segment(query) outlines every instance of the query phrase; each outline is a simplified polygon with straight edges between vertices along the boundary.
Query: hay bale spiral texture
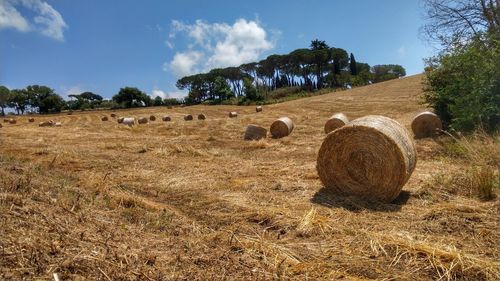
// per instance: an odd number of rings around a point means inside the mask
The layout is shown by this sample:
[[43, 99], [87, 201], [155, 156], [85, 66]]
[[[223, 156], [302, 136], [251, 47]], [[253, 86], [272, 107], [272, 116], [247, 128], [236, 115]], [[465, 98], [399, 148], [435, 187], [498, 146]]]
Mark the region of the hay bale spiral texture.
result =
[[411, 127], [416, 139], [417, 138], [421, 138], [430, 137], [438, 135], [442, 128], [442, 123], [440, 118], [435, 114], [431, 112], [422, 112], [414, 117], [411, 123]]
[[138, 117], [138, 124], [147, 124], [148, 122], [148, 118], [144, 117], [140, 117], [139, 119]]
[[256, 106], [256, 112], [261, 112], [262, 110], [262, 106]]
[[150, 115], [149, 120], [152, 121], [156, 121], [156, 117], [154, 115]]
[[415, 167], [417, 159], [415, 146], [408, 131], [396, 121], [386, 117], [372, 115], [357, 119], [327, 135], [322, 144], [318, 154], [317, 163], [318, 174], [325, 188], [339, 194], [350, 195], [370, 200], [388, 202], [394, 200], [400, 193], [402, 188], [410, 177]]
[[270, 131], [274, 139], [275, 138], [280, 138], [285, 137], [291, 134], [294, 128], [294, 124], [292, 120], [288, 117], [281, 117], [272, 123], [271, 128], [270, 126]]
[[206, 120], [206, 115], [202, 113], [198, 115], [198, 120]]
[[163, 116], [162, 119], [162, 121], [169, 122], [167, 121], [171, 121], [171, 117], [169, 116]]
[[229, 116], [230, 118], [234, 118], [238, 116], [238, 113], [236, 112], [229, 112]]
[[32, 123], [36, 120], [32, 117], [30, 117], [28, 120], [29, 123]]
[[349, 122], [349, 121], [346, 115], [342, 113], [337, 113], [333, 115], [326, 121], [324, 128], [325, 133], [327, 134], [334, 130], [343, 126]]
[[193, 116], [189, 114], [188, 114], [184, 116], [184, 120], [186, 121], [190, 121], [193, 120]]
[[267, 129], [264, 128], [256, 125], [251, 124], [249, 125], [248, 125], [245, 131], [244, 138], [244, 140], [259, 140], [265, 138], [266, 138], [267, 133]]

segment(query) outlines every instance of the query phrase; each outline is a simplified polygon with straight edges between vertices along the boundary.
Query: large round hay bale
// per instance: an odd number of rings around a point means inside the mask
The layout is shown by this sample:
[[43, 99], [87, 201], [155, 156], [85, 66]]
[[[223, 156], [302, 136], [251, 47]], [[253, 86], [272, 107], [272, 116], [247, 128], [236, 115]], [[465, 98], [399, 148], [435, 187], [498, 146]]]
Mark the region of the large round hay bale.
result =
[[350, 195], [376, 201], [390, 202], [396, 198], [410, 177], [415, 167], [417, 159], [415, 146], [408, 131], [396, 121], [382, 116], [367, 116], [355, 120], [327, 135], [322, 144], [318, 154], [317, 163], [318, 174], [325, 188], [339, 194]]
[[267, 133], [267, 129], [264, 128], [256, 125], [251, 124], [247, 126], [244, 136], [244, 140], [259, 140], [265, 138], [266, 138]]
[[50, 120], [46, 121], [44, 121], [39, 123], [39, 127], [50, 127], [55, 125], [54, 121]]
[[290, 135], [294, 128], [294, 126], [293, 122], [290, 118], [286, 117], [281, 117], [272, 123], [271, 128], [270, 126], [270, 131], [274, 139], [275, 138], [280, 138]]
[[29, 123], [32, 123], [36, 120], [32, 117], [31, 117], [28, 119]]
[[118, 118], [123, 120], [121, 120], [122, 122], [120, 123], [126, 125], [130, 126], [135, 125], [135, 118], [131, 117], [127, 118]]
[[124, 118], [125, 117], [121, 117], [117, 118], [117, 123], [121, 124], [122, 122], [123, 124]]
[[154, 115], [150, 115], [149, 120], [152, 121], [156, 121], [156, 117]]
[[262, 110], [262, 106], [256, 106], [256, 112], [261, 112]]
[[17, 122], [17, 120], [15, 119], [9, 119], [9, 124], [16, 124]]
[[53, 125], [56, 127], [62, 127], [62, 123], [61, 122], [57, 122]]
[[138, 119], [138, 124], [146, 124], [148, 123], [148, 119], [145, 117], [141, 117], [139, 118]]
[[6, 118], [4, 119], [3, 120], [4, 123], [9, 123], [10, 119]]
[[435, 114], [431, 112], [422, 112], [414, 117], [411, 123], [411, 127], [416, 139], [417, 138], [422, 138], [435, 136], [439, 134], [442, 129], [442, 123], [440, 118]]
[[168, 122], [171, 121], [171, 117], [169, 116], [163, 116], [162, 119], [162, 121]]
[[198, 115], [198, 120], [205, 120], [206, 119], [206, 115], [202, 113]]
[[189, 114], [188, 114], [184, 116], [184, 120], [186, 121], [190, 121], [193, 120], [193, 116]]
[[234, 118], [238, 116], [237, 112], [229, 112], [229, 116], [230, 118]]
[[326, 134], [327, 134], [334, 130], [343, 126], [349, 122], [349, 121], [346, 115], [342, 113], [338, 113], [333, 115], [327, 120], [327, 121], [324, 126], [324, 130]]
[[114, 113], [112, 113], [109, 115], [113, 118], [116, 118], [118, 116]]
[[108, 121], [108, 117], [106, 116], [102, 116], [101, 119], [101, 121]]

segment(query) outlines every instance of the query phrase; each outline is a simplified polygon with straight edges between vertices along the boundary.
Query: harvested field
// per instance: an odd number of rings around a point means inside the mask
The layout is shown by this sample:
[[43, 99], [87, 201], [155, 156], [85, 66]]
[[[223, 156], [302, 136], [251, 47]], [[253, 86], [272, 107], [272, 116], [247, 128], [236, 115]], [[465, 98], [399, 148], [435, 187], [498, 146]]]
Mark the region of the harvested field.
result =
[[[324, 123], [334, 112], [344, 112], [350, 120], [367, 115], [383, 115], [395, 119], [409, 129], [412, 118], [424, 109], [420, 100], [422, 76], [413, 76], [356, 89], [266, 106], [266, 110], [257, 113], [254, 106], [198, 106], [168, 109], [164, 107], [112, 111], [121, 116], [171, 116], [172, 122], [152, 122], [146, 126], [124, 126], [115, 122], [100, 122], [104, 112], [80, 112], [36, 117], [37, 122], [55, 120], [65, 125], [59, 128], [43, 128], [27, 121], [28, 117], [17, 117], [17, 124], [4, 124], [0, 136], [0, 280], [34, 279], [51, 281], [55, 272], [63, 280], [77, 280], [82, 277], [92, 280], [355, 280], [500, 280], [500, 252], [499, 199], [482, 201], [454, 185], [454, 175], [463, 175], [474, 163], [450, 152], [449, 137], [415, 140], [418, 154], [417, 166], [400, 196], [392, 203], [370, 203], [347, 197], [333, 196], [324, 190], [316, 171], [317, 154], [324, 137]], [[282, 115], [290, 117], [295, 125], [292, 135], [279, 139], [268, 138], [257, 141], [243, 141], [246, 125], [253, 124], [267, 128]], [[500, 150], [498, 140], [484, 140], [483, 150], [493, 152], [487, 163], [498, 170]], [[191, 112], [204, 112], [210, 119], [185, 122], [183, 116]], [[227, 112], [238, 111], [238, 118], [228, 118]]]

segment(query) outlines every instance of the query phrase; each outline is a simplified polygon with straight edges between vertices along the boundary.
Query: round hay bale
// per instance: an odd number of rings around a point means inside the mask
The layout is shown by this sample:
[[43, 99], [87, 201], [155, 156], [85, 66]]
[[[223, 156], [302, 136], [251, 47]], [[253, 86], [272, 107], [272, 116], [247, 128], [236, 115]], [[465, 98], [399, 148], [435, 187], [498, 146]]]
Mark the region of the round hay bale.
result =
[[251, 124], [249, 125], [248, 125], [245, 131], [244, 138], [244, 140], [259, 140], [265, 138], [266, 138], [267, 133], [267, 129], [264, 128], [256, 125]]
[[162, 121], [168, 122], [171, 121], [171, 117], [169, 116], [163, 116], [162, 119]]
[[36, 120], [32, 117], [31, 117], [28, 119], [29, 123], [32, 123]]
[[112, 113], [109, 115], [113, 118], [116, 118], [118, 116], [114, 113]]
[[67, 115], [73, 115], [73, 111], [69, 111], [68, 110]]
[[172, 106], [170, 105], [166, 107], [168, 108], [166, 109], [172, 109]]
[[4, 124], [5, 123], [9, 123], [10, 119], [4, 118], [6, 119], [3, 119]]
[[138, 124], [146, 124], [148, 123], [148, 119], [145, 117], [141, 117], [139, 118], [138, 119]]
[[149, 120], [152, 121], [156, 121], [156, 117], [154, 115], [150, 115]]
[[229, 112], [229, 116], [230, 118], [234, 118], [238, 116], [238, 113], [236, 112]]
[[256, 108], [256, 112], [261, 112], [262, 110], [262, 106], [257, 106]]
[[190, 121], [193, 120], [193, 116], [189, 114], [188, 114], [184, 116], [184, 120], [186, 121]]
[[108, 117], [106, 116], [102, 116], [101, 119], [103, 121], [108, 121]]
[[118, 118], [123, 120], [121, 120], [122, 122], [120, 123], [126, 125], [131, 126], [135, 125], [135, 118], [131, 117], [133, 118]]
[[206, 115], [202, 113], [198, 115], [198, 120], [205, 120], [206, 119]]
[[396, 121], [386, 117], [373, 115], [357, 119], [327, 135], [322, 144], [318, 153], [317, 164], [318, 174], [325, 188], [335, 193], [354, 196], [375, 201], [390, 202], [396, 198], [410, 177], [415, 167], [417, 159], [415, 146], [408, 131]]
[[39, 123], [39, 127], [49, 127], [54, 126], [55, 123], [51, 120], [47, 120], [49, 121], [44, 121]]
[[338, 113], [333, 115], [326, 121], [324, 128], [325, 133], [327, 134], [334, 130], [343, 126], [349, 122], [349, 121], [346, 115], [342, 113]]
[[411, 123], [411, 127], [416, 139], [417, 138], [422, 138], [435, 136], [439, 134], [442, 129], [442, 123], [440, 118], [435, 114], [431, 112], [422, 112], [414, 117]]
[[61, 122], [57, 122], [53, 125], [56, 127], [62, 127], [62, 123]]
[[124, 119], [124, 117], [119, 117], [118, 119], [117, 117], [117, 121], [119, 124], [123, 123]]
[[9, 119], [9, 124], [16, 124], [17, 122], [17, 120], [15, 119]]
[[271, 128], [270, 126], [270, 131], [274, 139], [275, 138], [280, 138], [290, 135], [294, 128], [294, 126], [293, 122], [290, 118], [286, 117], [281, 117], [272, 123]]

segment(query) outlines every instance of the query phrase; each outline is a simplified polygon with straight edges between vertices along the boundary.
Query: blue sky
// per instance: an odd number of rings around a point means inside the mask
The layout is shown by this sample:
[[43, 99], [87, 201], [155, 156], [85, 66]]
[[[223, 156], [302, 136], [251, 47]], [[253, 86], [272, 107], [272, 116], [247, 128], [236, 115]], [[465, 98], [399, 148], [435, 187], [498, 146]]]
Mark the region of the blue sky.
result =
[[331, 46], [343, 48], [354, 54], [358, 62], [366, 62], [370, 64], [402, 64], [409, 75], [423, 72], [423, 59], [432, 55], [432, 48], [420, 39], [419, 29], [422, 24], [422, 9], [418, 0], [368, 0], [352, 1], [312, 0], [197, 1], [191, 0], [178, 1], [128, 0], [113, 1], [93, 0], [0, 0], [0, 83], [10, 88], [22, 88], [32, 84], [48, 85], [64, 98], [69, 94], [91, 91], [108, 98], [117, 93], [122, 86], [134, 86], [153, 96], [178, 97], [184, 95], [174, 85], [180, 76], [210, 69], [260, 60], [273, 53], [283, 54], [298, 48], [308, 47], [312, 39], [324, 40]]

